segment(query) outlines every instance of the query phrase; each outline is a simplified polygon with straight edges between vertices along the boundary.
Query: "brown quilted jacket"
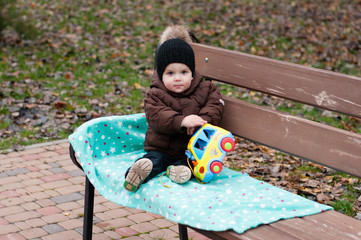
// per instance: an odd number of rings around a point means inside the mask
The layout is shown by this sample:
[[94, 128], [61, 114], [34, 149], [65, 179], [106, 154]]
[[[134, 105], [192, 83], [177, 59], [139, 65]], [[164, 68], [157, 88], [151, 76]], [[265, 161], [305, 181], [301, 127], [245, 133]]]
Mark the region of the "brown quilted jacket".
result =
[[144, 146], [144, 151], [157, 150], [176, 156], [184, 155], [188, 142], [191, 136], [188, 136], [185, 128], [180, 127], [182, 120], [187, 116], [193, 114], [200, 116], [209, 123], [217, 125], [221, 119], [224, 107], [224, 102], [218, 89], [212, 82], [203, 80], [201, 75], [196, 71], [189, 89], [182, 93], [174, 93], [167, 90], [162, 82], [159, 78], [156, 71], [154, 71], [151, 87], [144, 101], [144, 105], [148, 126]]

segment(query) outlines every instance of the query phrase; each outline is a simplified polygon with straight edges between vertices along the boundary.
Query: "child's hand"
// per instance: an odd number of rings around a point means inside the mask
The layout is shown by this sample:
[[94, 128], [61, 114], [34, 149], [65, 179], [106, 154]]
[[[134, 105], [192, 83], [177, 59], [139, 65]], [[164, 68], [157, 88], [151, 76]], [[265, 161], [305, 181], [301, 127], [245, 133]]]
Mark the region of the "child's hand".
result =
[[206, 121], [200, 117], [196, 115], [190, 115], [186, 117], [185, 117], [181, 123], [181, 127], [186, 127], [187, 129], [187, 133], [188, 135], [192, 135], [195, 129], [195, 127], [202, 126], [208, 122]]

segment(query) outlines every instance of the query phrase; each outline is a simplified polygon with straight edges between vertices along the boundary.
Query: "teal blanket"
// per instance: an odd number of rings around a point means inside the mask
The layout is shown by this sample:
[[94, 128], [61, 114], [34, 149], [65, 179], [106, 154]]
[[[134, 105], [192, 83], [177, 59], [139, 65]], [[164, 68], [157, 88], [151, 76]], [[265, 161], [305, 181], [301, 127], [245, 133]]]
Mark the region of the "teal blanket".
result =
[[200, 184], [194, 179], [182, 185], [171, 182], [167, 177], [161, 177], [161, 182], [172, 187], [166, 188], [159, 180], [159, 176], [142, 185], [135, 193], [129, 192], [123, 188], [124, 176], [125, 171], [132, 165], [135, 160], [144, 154], [143, 143], [147, 126], [144, 113], [131, 115], [106, 117], [94, 119], [80, 126], [69, 138], [79, 160], [88, 178], [101, 195], [117, 204], [132, 208], [136, 208], [161, 215], [172, 221], [207, 230], [220, 231], [231, 229], [239, 233], [262, 224], [267, 224], [283, 219], [305, 216], [318, 213], [333, 208], [309, 200], [253, 178], [242, 172], [237, 172], [224, 167], [222, 173], [217, 174], [209, 184]]

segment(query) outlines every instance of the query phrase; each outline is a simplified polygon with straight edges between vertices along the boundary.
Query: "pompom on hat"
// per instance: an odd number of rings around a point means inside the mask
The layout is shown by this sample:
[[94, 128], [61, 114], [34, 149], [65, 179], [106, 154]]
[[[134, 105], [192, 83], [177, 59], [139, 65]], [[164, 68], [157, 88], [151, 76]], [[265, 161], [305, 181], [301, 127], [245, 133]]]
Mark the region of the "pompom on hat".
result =
[[162, 81], [162, 76], [166, 67], [172, 63], [181, 63], [187, 65], [191, 71], [193, 77], [195, 70], [195, 62], [194, 53], [192, 47], [185, 41], [181, 39], [177, 38], [173, 38], [165, 41], [161, 44], [157, 50], [155, 60], [155, 67], [157, 71], [159, 77]]

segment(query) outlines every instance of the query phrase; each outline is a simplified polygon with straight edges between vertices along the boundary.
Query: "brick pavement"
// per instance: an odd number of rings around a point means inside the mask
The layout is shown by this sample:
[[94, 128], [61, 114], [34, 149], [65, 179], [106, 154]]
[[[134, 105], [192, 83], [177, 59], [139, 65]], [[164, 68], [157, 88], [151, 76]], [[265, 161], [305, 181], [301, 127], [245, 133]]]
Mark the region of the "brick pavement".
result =
[[[0, 240], [11, 240], [38, 239], [51, 240], [82, 239], [84, 192], [84, 186], [85, 178], [84, 173], [75, 166], [70, 159], [68, 149], [69, 143], [65, 140], [30, 146], [23, 151], [0, 154]], [[143, 239], [152, 240], [156, 239], [161, 240], [178, 239], [178, 228], [176, 224], [160, 216], [143, 211], [124, 207], [108, 201], [96, 192], [95, 201], [93, 235], [93, 240], [117, 239], [139, 240]], [[189, 237], [194, 240], [204, 240], [208, 238], [189, 230]]]

